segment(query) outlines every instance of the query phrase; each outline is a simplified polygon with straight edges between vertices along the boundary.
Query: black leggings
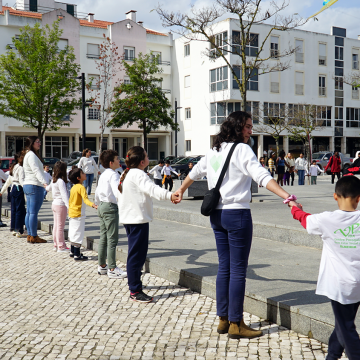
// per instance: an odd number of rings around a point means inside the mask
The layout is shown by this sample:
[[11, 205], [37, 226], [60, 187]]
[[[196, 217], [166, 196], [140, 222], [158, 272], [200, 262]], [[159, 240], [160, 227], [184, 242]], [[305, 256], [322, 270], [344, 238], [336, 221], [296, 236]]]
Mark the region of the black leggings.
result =
[[334, 184], [335, 175], [336, 175], [338, 180], [340, 179], [340, 172], [336, 172], [338, 173], [331, 173], [332, 179], [331, 183]]
[[169, 184], [169, 192], [170, 191], [171, 191], [173, 187], [173, 181], [171, 177], [170, 178], [166, 178], [165, 181], [164, 186], [165, 184], [165, 189], [167, 189]]

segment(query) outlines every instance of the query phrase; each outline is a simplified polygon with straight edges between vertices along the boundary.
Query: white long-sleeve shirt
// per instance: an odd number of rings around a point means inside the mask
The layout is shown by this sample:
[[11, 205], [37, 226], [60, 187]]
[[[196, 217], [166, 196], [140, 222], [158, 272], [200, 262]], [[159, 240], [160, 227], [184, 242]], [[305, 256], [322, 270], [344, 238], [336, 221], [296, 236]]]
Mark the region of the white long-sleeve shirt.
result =
[[29, 150], [26, 154], [24, 158], [23, 164], [23, 168], [25, 173], [25, 176], [24, 185], [34, 185], [38, 186], [43, 187], [43, 184], [46, 184], [46, 181], [43, 175], [44, 173], [43, 169], [43, 165], [41, 161], [36, 155], [33, 151]]
[[112, 203], [117, 204], [117, 200], [119, 196], [119, 192], [118, 188], [120, 180], [120, 176], [118, 172], [108, 168], [101, 174], [95, 194], [95, 202], [98, 206], [102, 202]]
[[79, 162], [78, 164], [78, 168], [82, 169], [85, 174], [94, 174], [96, 171], [96, 175], [99, 171], [99, 170], [96, 163], [92, 156], [88, 157], [90, 158], [84, 157], [82, 157]]
[[8, 174], [7, 176], [4, 171], [0, 169], [0, 179], [5, 181], [6, 182], [8, 178]]
[[317, 165], [311, 165], [309, 171], [310, 176], [318, 176], [318, 172], [319, 172], [323, 173], [324, 171]]
[[161, 181], [162, 177], [162, 169], [165, 167], [163, 166], [157, 165], [153, 167], [149, 172], [149, 174], [155, 173], [154, 174], [154, 179], [160, 179]]
[[50, 184], [52, 182], [52, 178], [51, 174], [45, 171], [44, 172], [44, 177], [46, 181], [47, 184]]
[[12, 185], [19, 185], [23, 186], [24, 185], [25, 175], [23, 167], [18, 164], [16, 164], [13, 169], [12, 171], [13, 175], [12, 174], [13, 179], [12, 183], [14, 184]]
[[[236, 147], [233, 153], [227, 170], [221, 185], [220, 190], [221, 198], [216, 209], [246, 209], [250, 208], [251, 192], [251, 178], [260, 185], [265, 187], [272, 177], [269, 173], [259, 162], [252, 149], [244, 143], [240, 143]], [[197, 163], [189, 174], [191, 180], [197, 180], [205, 176], [207, 177], [208, 186], [209, 190], [215, 187], [229, 152], [234, 143], [222, 143], [218, 152], [214, 149], [209, 150], [205, 156]]]
[[171, 172], [178, 176], [179, 174], [170, 166], [167, 167], [166, 165], [162, 167], [161, 175], [165, 175], [164, 174], [167, 176], [171, 175]]
[[122, 184], [122, 193], [119, 199], [119, 211], [120, 223], [125, 224], [139, 224], [151, 222], [153, 219], [153, 205], [152, 198], [159, 200], [171, 200], [171, 192], [161, 188], [153, 183], [145, 172], [140, 169], [130, 169], [125, 178]]
[[300, 158], [300, 157], [296, 159], [295, 164], [295, 170], [306, 170], [307, 168], [307, 160], [304, 158]]
[[56, 183], [52, 181], [46, 188], [47, 192], [51, 191], [52, 192], [53, 202], [54, 205], [67, 206], [65, 207], [69, 208], [69, 195], [67, 189], [66, 184], [62, 179], [58, 179]]

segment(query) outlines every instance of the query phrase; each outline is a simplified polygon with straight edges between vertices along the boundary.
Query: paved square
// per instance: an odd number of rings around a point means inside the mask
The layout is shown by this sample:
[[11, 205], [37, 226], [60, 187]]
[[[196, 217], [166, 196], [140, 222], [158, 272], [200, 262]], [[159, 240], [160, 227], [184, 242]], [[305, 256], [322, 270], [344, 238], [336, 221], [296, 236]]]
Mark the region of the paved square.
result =
[[[19, 239], [11, 235], [8, 227], [0, 229], [0, 241], [2, 252], [2, 265], [0, 269], [0, 359], [132, 359], [280, 359], [284, 360], [311, 359], [324, 359], [327, 349], [326, 345], [273, 324], [245, 312], [245, 322], [264, 331], [264, 336], [257, 339], [229, 340], [227, 336], [217, 334], [216, 304], [213, 299], [193, 292], [150, 274], [145, 274], [143, 278], [146, 292], [154, 296], [155, 301], [150, 304], [141, 304], [130, 301], [126, 280], [112, 280], [97, 274], [97, 253], [90, 251], [85, 251], [90, 258], [87, 262], [77, 263], [66, 254], [53, 252], [52, 236], [42, 232], [38, 234], [48, 240], [49, 244], [27, 244], [25, 239]], [[125, 264], [119, 264], [123, 269]]]

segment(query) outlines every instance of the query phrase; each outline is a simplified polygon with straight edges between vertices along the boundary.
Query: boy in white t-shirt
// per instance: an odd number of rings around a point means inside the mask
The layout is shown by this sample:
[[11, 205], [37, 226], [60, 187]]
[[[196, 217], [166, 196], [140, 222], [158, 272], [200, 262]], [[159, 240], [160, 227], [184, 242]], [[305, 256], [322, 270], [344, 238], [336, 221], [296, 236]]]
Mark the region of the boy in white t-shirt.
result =
[[335, 328], [329, 340], [327, 360], [333, 360], [341, 358], [344, 349], [349, 359], [360, 359], [360, 339], [355, 326], [355, 317], [360, 304], [360, 211], [356, 211], [360, 198], [360, 180], [354, 176], [347, 176], [340, 179], [336, 184], [334, 198], [338, 204], [339, 210], [332, 212], [324, 212], [320, 214], [311, 215], [294, 206], [290, 209], [294, 219], [299, 220], [309, 234], [322, 236], [323, 247], [318, 279], [316, 294], [327, 296], [331, 301], [335, 319]]
[[324, 173], [324, 172], [317, 164], [315, 160], [314, 161], [313, 159], [312, 164], [310, 167], [308, 176], [311, 176], [311, 185], [316, 185], [317, 177], [319, 173]]

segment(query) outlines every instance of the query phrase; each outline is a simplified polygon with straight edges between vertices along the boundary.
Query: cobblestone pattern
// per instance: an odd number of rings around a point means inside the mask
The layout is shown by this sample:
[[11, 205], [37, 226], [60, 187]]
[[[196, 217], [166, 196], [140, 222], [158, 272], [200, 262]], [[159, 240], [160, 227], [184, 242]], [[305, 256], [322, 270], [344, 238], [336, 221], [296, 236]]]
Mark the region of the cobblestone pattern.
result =
[[156, 299], [152, 304], [139, 304], [130, 300], [126, 280], [112, 280], [97, 274], [97, 256], [95, 252], [84, 251], [90, 258], [88, 262], [77, 263], [66, 254], [53, 252], [52, 237], [42, 232], [38, 234], [48, 240], [48, 244], [27, 244], [25, 239], [19, 239], [10, 235], [8, 228], [1, 228], [0, 233], [0, 244], [2, 251], [0, 272], [0, 359], [125, 359], [242, 359], [281, 360], [324, 359], [328, 346], [275, 324], [271, 324], [255, 316], [245, 313], [244, 320], [254, 328], [261, 328], [265, 335], [257, 339], [231, 340], [225, 335], [217, 335], [216, 304], [214, 300], [149, 274], [143, 275], [144, 290]]

